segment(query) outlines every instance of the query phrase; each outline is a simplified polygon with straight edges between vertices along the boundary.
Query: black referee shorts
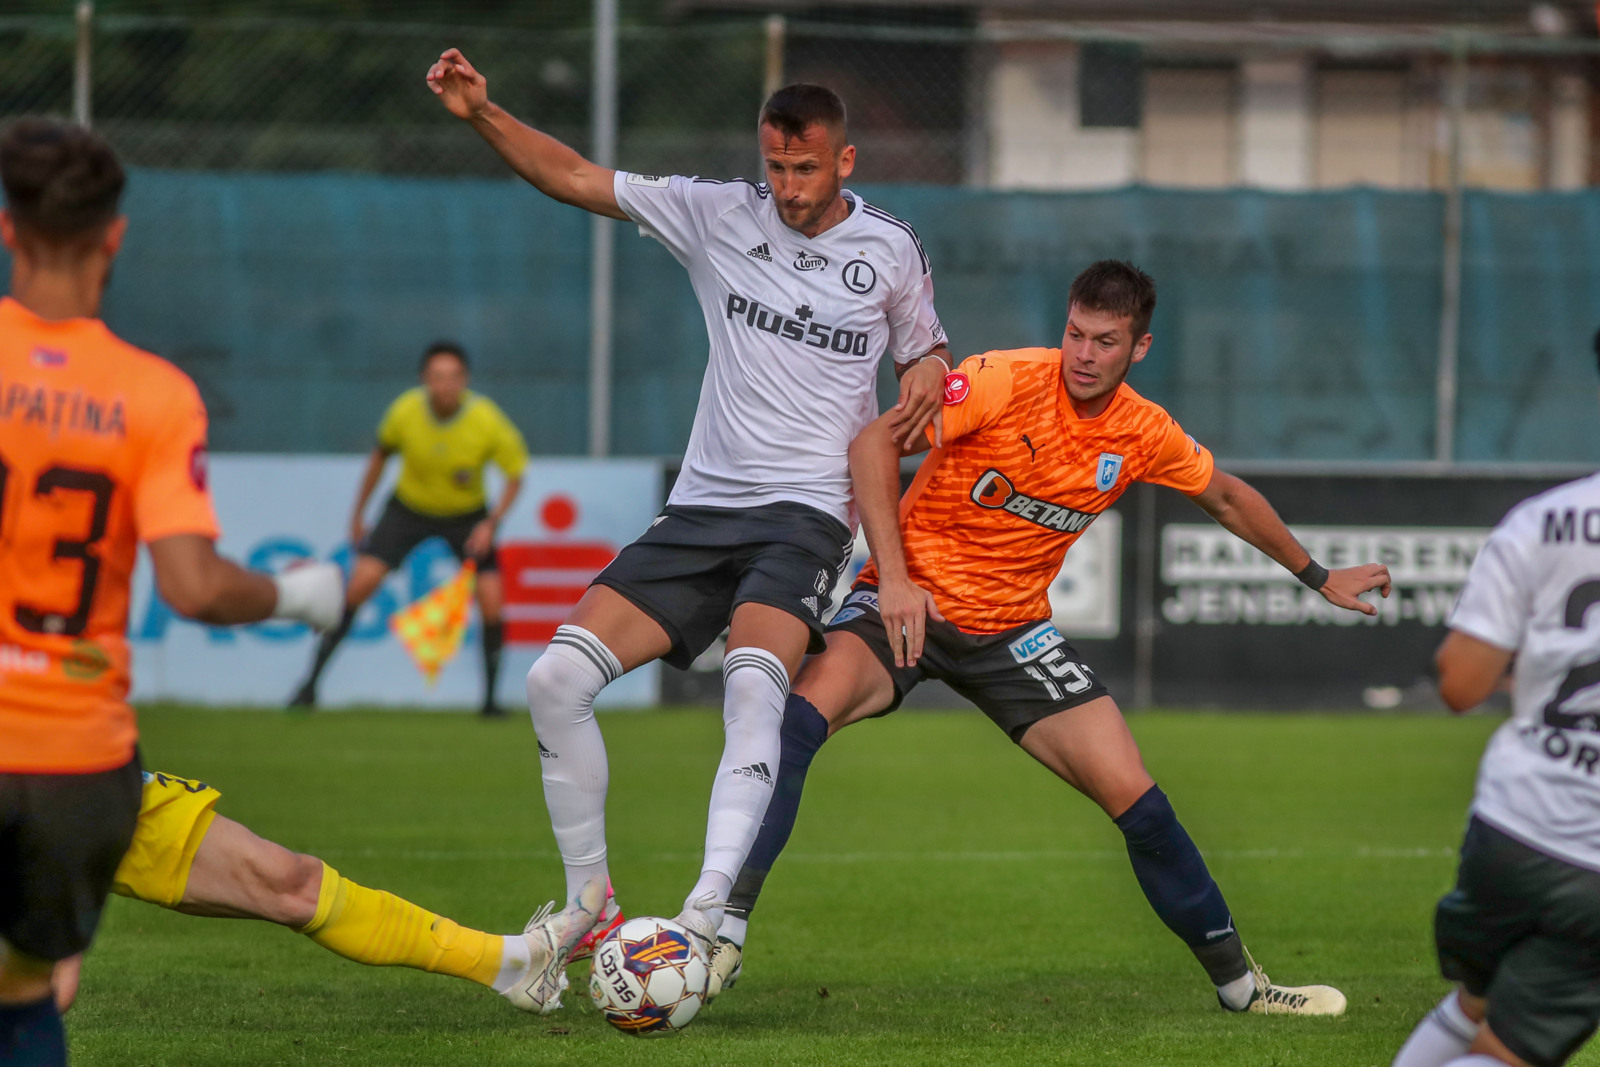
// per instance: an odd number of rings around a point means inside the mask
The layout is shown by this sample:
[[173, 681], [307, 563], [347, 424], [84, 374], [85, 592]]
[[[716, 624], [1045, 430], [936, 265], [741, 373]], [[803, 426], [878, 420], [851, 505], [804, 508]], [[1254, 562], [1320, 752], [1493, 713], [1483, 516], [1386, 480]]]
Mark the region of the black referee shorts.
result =
[[60, 961], [89, 948], [116, 870], [133, 837], [142, 799], [142, 777], [138, 755], [126, 765], [109, 771], [86, 774], [0, 774], [0, 938], [25, 955], [48, 961]]
[[1600, 1025], [1600, 873], [1548, 856], [1475, 817], [1470, 821], [1462, 846], [1456, 887], [1438, 903], [1435, 920], [1436, 943], [1443, 977], [1461, 983], [1469, 993], [1488, 999], [1487, 1021], [1491, 1030], [1517, 1056], [1535, 1067], [1555, 1067], [1566, 1062]]
[[880, 715], [895, 711], [914, 686], [928, 678], [942, 681], [978, 707], [1017, 744], [1030, 727], [1042, 719], [1109, 694], [1106, 688], [1048, 620], [1032, 622], [995, 634], [969, 634], [949, 622], [927, 619], [923, 654], [914, 667], [896, 668], [888, 635], [878, 609], [877, 587], [858, 583], [827, 627], [827, 632], [849, 632], [861, 638], [890, 675], [894, 686], [894, 700]]
[[[481, 507], [465, 514], [445, 517], [435, 517], [416, 511], [391, 495], [376, 525], [357, 548], [358, 552], [380, 559], [390, 570], [397, 569], [408, 555], [423, 541], [436, 536], [443, 539], [458, 560], [466, 561], [465, 544], [473, 529], [488, 516], [486, 509]], [[475, 559], [480, 574], [499, 571], [498, 550], [492, 544], [486, 555]]]
[[812, 630], [809, 652], [820, 652], [825, 646], [821, 621], [831, 607], [831, 593], [849, 556], [854, 540], [844, 523], [817, 509], [789, 501], [748, 508], [732, 508], [668, 505], [650, 528], [622, 551], [593, 581], [614, 589], [662, 626], [673, 643], [663, 661], [685, 670], [728, 625], [734, 609], [744, 602], [768, 604], [796, 616]]

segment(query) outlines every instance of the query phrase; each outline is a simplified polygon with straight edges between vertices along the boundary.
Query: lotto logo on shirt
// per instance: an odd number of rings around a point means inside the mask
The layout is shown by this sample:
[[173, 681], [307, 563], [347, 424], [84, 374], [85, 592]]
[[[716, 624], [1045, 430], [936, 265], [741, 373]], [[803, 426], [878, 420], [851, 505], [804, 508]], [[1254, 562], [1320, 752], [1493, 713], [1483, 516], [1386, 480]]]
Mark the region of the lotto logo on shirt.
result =
[[947, 373], [944, 385], [943, 403], [947, 405], [954, 405], [962, 403], [970, 393], [971, 387], [969, 378], [965, 373], [958, 371]]

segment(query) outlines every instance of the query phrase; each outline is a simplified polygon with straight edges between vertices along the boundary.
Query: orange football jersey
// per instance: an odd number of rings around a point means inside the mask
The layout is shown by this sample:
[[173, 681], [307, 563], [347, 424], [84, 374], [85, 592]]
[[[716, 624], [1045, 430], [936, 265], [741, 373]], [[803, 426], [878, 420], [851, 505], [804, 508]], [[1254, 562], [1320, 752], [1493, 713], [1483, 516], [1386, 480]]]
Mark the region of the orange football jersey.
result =
[[[910, 578], [931, 591], [944, 618], [970, 633], [994, 633], [1051, 616], [1048, 591], [1067, 551], [1087, 526], [1135, 481], [1166, 485], [1193, 496], [1206, 489], [1215, 467], [1211, 454], [1186, 434], [1165, 410], [1122, 383], [1107, 410], [1095, 419], [1077, 418], [1061, 377], [1061, 352], [1056, 348], [989, 352], [968, 358], [947, 379], [943, 417], [944, 446], [929, 453], [900, 504], [901, 530]], [[858, 580], [876, 583], [876, 568], [870, 562]]]
[[132, 757], [137, 736], [134, 713], [125, 700], [130, 683], [127, 614], [138, 543], [186, 533], [215, 538], [219, 532], [205, 484], [207, 417], [197, 389], [187, 376], [166, 361], [120, 341], [99, 319], [44, 320], [9, 297], [0, 300], [0, 771], [19, 773], [89, 773], [120, 767]]

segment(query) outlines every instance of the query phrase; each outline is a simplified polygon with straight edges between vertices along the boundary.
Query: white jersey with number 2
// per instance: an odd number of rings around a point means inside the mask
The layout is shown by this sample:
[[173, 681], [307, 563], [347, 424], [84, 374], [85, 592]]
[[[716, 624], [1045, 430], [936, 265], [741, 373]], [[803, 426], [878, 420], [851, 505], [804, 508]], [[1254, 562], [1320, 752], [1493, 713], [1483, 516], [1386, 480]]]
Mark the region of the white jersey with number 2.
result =
[[878, 413], [875, 383], [878, 365], [885, 352], [899, 364], [915, 359], [946, 340], [933, 308], [933, 288], [927, 258], [910, 226], [846, 192], [849, 216], [813, 239], [783, 224], [765, 184], [674, 176], [659, 177], [618, 171], [614, 186], [617, 203], [645, 235], [659, 240], [687, 270], [707, 327], [711, 349], [685, 460], [668, 503], [746, 508], [785, 500], [810, 505], [855, 528], [856, 523], [846, 454], [851, 441]]
[[1493, 735], [1480, 766], [1473, 811], [1479, 818], [1542, 852], [1587, 868], [1600, 870], [1600, 474], [1554, 488], [1519, 504], [1501, 521], [1473, 565], [1448, 627], [1516, 654], [1512, 718]]

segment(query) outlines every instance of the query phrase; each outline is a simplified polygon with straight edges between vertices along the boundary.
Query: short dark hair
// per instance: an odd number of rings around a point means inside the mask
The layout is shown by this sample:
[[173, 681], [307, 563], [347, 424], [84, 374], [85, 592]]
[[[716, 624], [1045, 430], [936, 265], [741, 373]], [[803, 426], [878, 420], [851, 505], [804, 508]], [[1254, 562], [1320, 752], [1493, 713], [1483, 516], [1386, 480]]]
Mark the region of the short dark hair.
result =
[[757, 126], [771, 126], [787, 138], [802, 138], [806, 129], [814, 125], [821, 125], [837, 136], [840, 146], [846, 141], [847, 116], [843, 101], [834, 91], [823, 86], [806, 83], [797, 83], [780, 88], [771, 95], [761, 109]]
[[1076, 305], [1086, 310], [1121, 316], [1130, 316], [1135, 341], [1147, 332], [1156, 304], [1156, 290], [1153, 278], [1124, 260], [1100, 260], [1083, 270], [1073, 281], [1069, 291], [1069, 307]]
[[116, 217], [126, 176], [113, 151], [103, 138], [81, 127], [41, 118], [24, 118], [12, 124], [0, 138], [0, 182], [4, 188], [6, 206], [18, 226], [52, 240], [63, 241], [81, 237], [104, 227]]
[[470, 362], [464, 348], [456, 342], [447, 340], [438, 340], [428, 346], [421, 358], [418, 369], [419, 374], [425, 372], [433, 358], [440, 355], [451, 355], [461, 363], [463, 369], [470, 371]]

